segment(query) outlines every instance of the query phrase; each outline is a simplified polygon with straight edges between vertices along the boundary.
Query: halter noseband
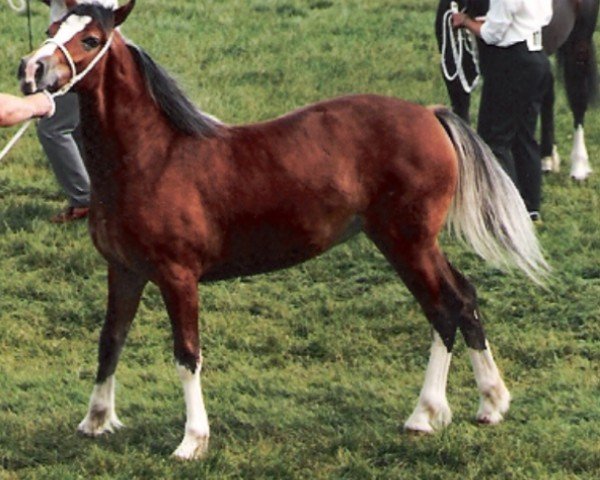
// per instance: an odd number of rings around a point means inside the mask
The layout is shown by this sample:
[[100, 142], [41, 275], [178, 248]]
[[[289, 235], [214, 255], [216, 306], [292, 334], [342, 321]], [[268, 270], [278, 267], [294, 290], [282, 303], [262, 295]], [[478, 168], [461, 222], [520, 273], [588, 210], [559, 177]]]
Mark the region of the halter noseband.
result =
[[71, 78], [65, 85], [55, 92], [51, 94], [52, 98], [64, 95], [71, 90], [72, 87], [86, 76], [106, 53], [110, 47], [113, 39], [114, 32], [111, 32], [106, 43], [92, 60], [86, 67], [86, 68], [79, 73], [77, 73], [74, 61], [70, 53], [63, 43], [61, 43], [52, 38], [45, 40], [42, 45], [51, 44], [55, 45], [64, 55], [69, 65], [71, 72]]

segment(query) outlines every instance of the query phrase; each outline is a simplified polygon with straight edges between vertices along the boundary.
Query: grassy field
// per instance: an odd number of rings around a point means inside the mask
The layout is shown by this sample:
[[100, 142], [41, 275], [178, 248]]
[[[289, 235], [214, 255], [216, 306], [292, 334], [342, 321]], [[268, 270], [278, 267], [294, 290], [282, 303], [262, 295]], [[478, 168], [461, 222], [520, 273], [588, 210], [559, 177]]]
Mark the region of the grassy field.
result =
[[[32, 129], [0, 166], [0, 479], [254, 478], [589, 479], [600, 477], [600, 113], [592, 110], [587, 117], [588, 148], [596, 174], [581, 186], [570, 181], [567, 169], [544, 180], [544, 222], [538, 233], [554, 272], [547, 291], [535, 287], [519, 274], [507, 275], [490, 268], [448, 238], [442, 239], [449, 257], [477, 285], [491, 343], [514, 400], [505, 423], [488, 429], [473, 423], [478, 397], [463, 342], [459, 340], [448, 384], [455, 422], [440, 434], [424, 437], [407, 436], [401, 429], [418, 396], [429, 350], [429, 328], [417, 304], [368, 240], [360, 237], [305, 265], [277, 273], [202, 286], [200, 319], [205, 360], [203, 385], [212, 431], [211, 452], [204, 462], [180, 463], [168, 458], [183, 434], [184, 404], [171, 353], [170, 329], [157, 288], [148, 287], [118, 370], [117, 409], [127, 428], [109, 437], [92, 440], [78, 436], [74, 430], [85, 413], [96, 367], [96, 342], [105, 313], [106, 265], [91, 245], [85, 224], [54, 226], [47, 219], [65, 204]], [[141, 0], [122, 31], [175, 75], [193, 100], [205, 110], [230, 123], [264, 120], [315, 100], [351, 92], [371, 92], [398, 96], [425, 104], [446, 102], [432, 30], [435, 0], [268, 0], [176, 1]], [[18, 93], [15, 73], [19, 58], [28, 50], [26, 19], [13, 14], [5, 2], [0, 3], [0, 91]], [[571, 119], [560, 87], [556, 119], [560, 154], [566, 158], [571, 147]], [[35, 44], [41, 41], [47, 18], [46, 6], [32, 1]], [[2, 147], [15, 129], [0, 131]]]

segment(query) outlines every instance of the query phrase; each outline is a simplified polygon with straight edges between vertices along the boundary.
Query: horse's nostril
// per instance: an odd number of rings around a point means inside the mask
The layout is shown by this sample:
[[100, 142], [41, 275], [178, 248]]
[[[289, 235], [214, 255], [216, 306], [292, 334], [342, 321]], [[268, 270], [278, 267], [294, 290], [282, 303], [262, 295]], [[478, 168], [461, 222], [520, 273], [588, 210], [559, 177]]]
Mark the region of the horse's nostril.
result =
[[25, 75], [25, 73], [26, 61], [23, 59], [21, 59], [18, 69], [17, 76], [18, 79], [23, 79]]
[[36, 82], [40, 82], [40, 81], [44, 75], [44, 69], [45, 71], [44, 65], [41, 61], [37, 61], [36, 64], [35, 76]]

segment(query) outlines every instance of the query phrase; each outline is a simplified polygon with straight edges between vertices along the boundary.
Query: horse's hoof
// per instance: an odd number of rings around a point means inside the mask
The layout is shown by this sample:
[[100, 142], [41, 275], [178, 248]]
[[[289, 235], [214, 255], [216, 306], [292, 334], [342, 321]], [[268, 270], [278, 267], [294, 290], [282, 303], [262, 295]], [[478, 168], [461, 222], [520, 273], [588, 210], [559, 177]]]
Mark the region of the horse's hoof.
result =
[[183, 440], [176, 450], [173, 453], [173, 457], [179, 460], [199, 460], [205, 458], [208, 452], [209, 436], [197, 436], [190, 434], [186, 434]]
[[542, 172], [547, 173], [549, 173], [553, 171], [553, 166], [551, 157], [544, 157], [542, 160]]
[[499, 423], [503, 420], [503, 416], [500, 412], [496, 411], [497, 412], [489, 412], [485, 414], [478, 415], [476, 418], [477, 422], [482, 425], [495, 425]]
[[546, 173], [555, 172], [560, 172], [560, 167], [561, 159], [556, 146], [554, 144], [551, 155], [542, 158], [541, 164], [542, 168], [542, 172]]
[[588, 177], [591, 174], [592, 170], [588, 168], [585, 168], [581, 169], [575, 169], [571, 171], [570, 176], [574, 181], [585, 181]]
[[113, 433], [117, 430], [123, 428], [124, 426], [114, 414], [111, 418], [107, 418], [91, 417], [89, 414], [78, 426], [77, 431], [82, 434], [89, 437], [97, 437], [109, 433]]
[[443, 428], [450, 424], [452, 420], [452, 414], [450, 408], [446, 402], [436, 404], [424, 402], [419, 404], [404, 425], [404, 429], [410, 433], [423, 434], [431, 434], [438, 430]]
[[431, 435], [435, 433], [435, 431], [431, 425], [427, 422], [420, 423], [412, 422], [407, 421], [404, 425], [404, 430], [408, 433], [412, 435], [418, 436], [422, 436]]
[[505, 413], [509, 410], [511, 398], [510, 393], [502, 381], [498, 383], [490, 386], [481, 392], [481, 400], [479, 410], [476, 416], [476, 419], [479, 424], [492, 425], [500, 423], [503, 419]]

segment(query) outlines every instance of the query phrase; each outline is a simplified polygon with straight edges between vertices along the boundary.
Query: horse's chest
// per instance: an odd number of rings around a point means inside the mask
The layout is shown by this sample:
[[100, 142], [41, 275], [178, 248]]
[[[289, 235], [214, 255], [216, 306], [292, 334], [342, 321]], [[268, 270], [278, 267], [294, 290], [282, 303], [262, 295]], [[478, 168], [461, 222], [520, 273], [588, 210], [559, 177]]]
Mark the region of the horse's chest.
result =
[[93, 241], [99, 252], [109, 261], [115, 261], [124, 265], [129, 265], [131, 260], [127, 254], [127, 249], [120, 230], [115, 224], [102, 216], [90, 222], [90, 230]]

